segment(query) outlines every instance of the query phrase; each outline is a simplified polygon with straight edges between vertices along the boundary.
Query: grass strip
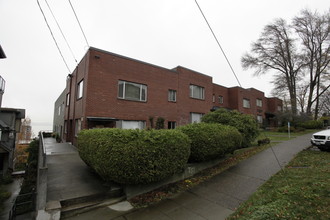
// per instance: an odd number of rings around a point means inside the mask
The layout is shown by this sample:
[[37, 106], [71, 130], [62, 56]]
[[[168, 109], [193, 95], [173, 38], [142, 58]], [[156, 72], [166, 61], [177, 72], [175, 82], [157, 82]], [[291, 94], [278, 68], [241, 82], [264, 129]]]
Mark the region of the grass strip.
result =
[[297, 155], [284, 169], [272, 177], [264, 184], [245, 202], [228, 218], [228, 220], [259, 219], [330, 219], [330, 153], [312, 150], [304, 150]]

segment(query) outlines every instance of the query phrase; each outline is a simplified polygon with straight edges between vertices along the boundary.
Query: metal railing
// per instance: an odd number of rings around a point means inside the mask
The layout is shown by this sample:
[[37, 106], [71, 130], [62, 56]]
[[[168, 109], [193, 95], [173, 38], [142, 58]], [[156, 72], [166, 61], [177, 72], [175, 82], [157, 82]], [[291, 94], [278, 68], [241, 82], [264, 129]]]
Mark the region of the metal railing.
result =
[[9, 213], [9, 220], [14, 220], [16, 217], [16, 215], [23, 214], [29, 212], [35, 211], [36, 198], [36, 194], [35, 192], [31, 192], [31, 193], [22, 194], [17, 196], [14, 201], [11, 211]]
[[51, 137], [52, 132], [46, 131], [40, 131], [39, 134], [38, 159], [38, 163], [37, 182], [36, 191], [33, 190], [33, 192], [20, 195], [18, 195], [13, 204], [12, 208], [9, 213], [9, 220], [14, 220], [17, 214], [22, 214], [28, 212], [42, 210], [46, 207], [47, 184], [47, 173], [48, 167], [47, 169], [46, 153], [46, 149], [44, 141], [44, 137]]
[[36, 207], [36, 211], [44, 209], [46, 205], [47, 185], [47, 173], [48, 171], [46, 157], [46, 149], [44, 141], [44, 137], [47, 136], [51, 136], [51, 132], [44, 131], [40, 131], [39, 134], [39, 152], [38, 165], [37, 186]]

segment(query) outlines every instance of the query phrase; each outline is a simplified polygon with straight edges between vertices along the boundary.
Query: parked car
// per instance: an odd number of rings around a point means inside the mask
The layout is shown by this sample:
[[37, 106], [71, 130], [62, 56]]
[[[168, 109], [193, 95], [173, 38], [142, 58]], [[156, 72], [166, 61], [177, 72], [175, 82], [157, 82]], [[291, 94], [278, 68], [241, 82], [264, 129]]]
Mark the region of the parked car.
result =
[[328, 127], [328, 129], [315, 133], [312, 135], [311, 142], [313, 146], [317, 146], [321, 151], [330, 151], [330, 127]]

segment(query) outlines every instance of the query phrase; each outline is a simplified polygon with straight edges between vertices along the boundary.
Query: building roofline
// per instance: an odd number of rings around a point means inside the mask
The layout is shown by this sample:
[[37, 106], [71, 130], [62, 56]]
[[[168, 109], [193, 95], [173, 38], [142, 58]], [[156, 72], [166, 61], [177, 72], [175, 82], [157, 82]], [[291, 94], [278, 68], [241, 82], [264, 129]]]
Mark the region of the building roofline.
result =
[[14, 113], [16, 114], [18, 118], [25, 118], [25, 109], [11, 108], [2, 108], [1, 106], [0, 111], [0, 113], [4, 112], [3, 113], [7, 112], [10, 113]]
[[244, 88], [239, 86], [235, 86], [233, 87], [229, 87], [229, 89], [233, 89], [237, 88], [245, 90], [254, 90], [264, 93], [263, 91], [256, 89], [252, 87], [248, 88]]
[[213, 85], [220, 86], [224, 88], [229, 89], [228, 87], [215, 83], [213, 83]]
[[205, 74], [203, 73], [201, 73], [197, 71], [191, 69], [178, 65], [178, 66], [172, 69], [172, 70], [176, 71], [178, 67], [179, 68], [180, 68], [188, 70], [194, 72], [194, 73], [202, 75], [213, 79], [213, 77]]
[[143, 61], [129, 57], [115, 53], [104, 50], [90, 46], [89, 50], [92, 50], [107, 54], [111, 55], [125, 59], [129, 60], [151, 66], [158, 68], [164, 69], [171, 72], [176, 73], [178, 73], [177, 68], [180, 68], [188, 70], [194, 72], [194, 73], [202, 75], [213, 79], [213, 77], [203, 73], [187, 68], [179, 65], [171, 69], [167, 68], [157, 65], [153, 64]]
[[160, 66], [143, 61], [129, 57], [115, 53], [104, 50], [97, 48], [91, 46], [89, 49], [90, 50], [92, 50], [107, 54], [115, 56], [121, 58], [129, 60], [140, 63], [151, 66], [158, 68], [164, 69], [171, 72], [176, 73], [177, 73], [177, 72], [171, 69], [170, 69]]

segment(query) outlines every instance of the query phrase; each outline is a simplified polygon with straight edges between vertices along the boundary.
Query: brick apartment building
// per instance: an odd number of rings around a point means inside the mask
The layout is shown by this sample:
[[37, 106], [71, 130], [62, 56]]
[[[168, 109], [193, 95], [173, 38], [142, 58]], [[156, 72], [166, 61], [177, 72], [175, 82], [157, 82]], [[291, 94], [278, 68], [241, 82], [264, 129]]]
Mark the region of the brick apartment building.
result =
[[[277, 98], [266, 98], [263, 92], [253, 89], [245, 89], [238, 87], [228, 88], [213, 83], [211, 77], [189, 69], [179, 66], [173, 69], [168, 69], [91, 47], [72, 74], [68, 75], [66, 88], [55, 104], [54, 117], [54, 131], [59, 133], [65, 141], [76, 143], [76, 136], [81, 129], [88, 129], [106, 127], [129, 128], [139, 128], [154, 127], [158, 117], [165, 118], [165, 128], [172, 128], [194, 122], [199, 122], [203, 115], [218, 108], [235, 109], [242, 113], [254, 115], [258, 122], [272, 126], [274, 122], [273, 118], [282, 108], [282, 101]], [[65, 104], [63, 113], [63, 103]]]

